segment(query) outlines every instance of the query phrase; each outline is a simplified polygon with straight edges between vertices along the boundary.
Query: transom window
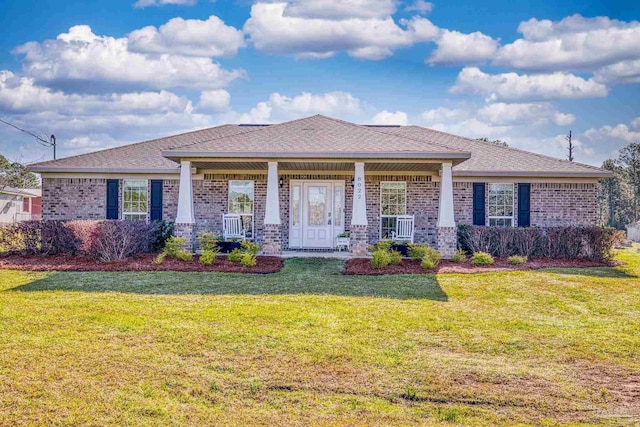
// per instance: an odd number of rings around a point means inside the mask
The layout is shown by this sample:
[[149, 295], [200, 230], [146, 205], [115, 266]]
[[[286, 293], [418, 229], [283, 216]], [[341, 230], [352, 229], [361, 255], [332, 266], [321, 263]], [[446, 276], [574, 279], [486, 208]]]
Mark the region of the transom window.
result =
[[233, 180], [229, 182], [228, 204], [229, 208], [229, 213], [236, 214], [240, 214], [247, 238], [253, 238], [254, 220], [254, 181], [244, 180]]
[[147, 220], [148, 204], [147, 180], [123, 180], [123, 219], [128, 220]]
[[401, 215], [406, 215], [406, 182], [381, 182], [380, 187], [380, 191], [381, 197], [380, 201], [381, 211], [381, 239], [392, 239], [392, 233], [396, 230], [397, 222], [397, 217]]
[[501, 226], [512, 227], [514, 224], [514, 184], [489, 184], [488, 212], [489, 226]]

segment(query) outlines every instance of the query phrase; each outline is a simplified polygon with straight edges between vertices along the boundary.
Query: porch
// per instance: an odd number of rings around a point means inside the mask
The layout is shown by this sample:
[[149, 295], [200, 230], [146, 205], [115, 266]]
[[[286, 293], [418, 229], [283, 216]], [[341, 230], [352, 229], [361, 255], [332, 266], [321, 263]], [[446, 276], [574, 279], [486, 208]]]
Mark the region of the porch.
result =
[[[455, 251], [456, 233], [453, 204], [452, 168], [456, 160], [415, 159], [411, 161], [404, 159], [320, 160], [301, 162], [297, 159], [248, 160], [208, 158], [204, 159], [182, 159], [179, 185], [175, 233], [193, 241], [200, 227], [196, 215], [196, 208], [201, 209], [194, 200], [194, 182], [208, 176], [223, 177], [243, 176], [260, 177], [253, 185], [262, 192], [259, 196], [253, 188], [245, 193], [238, 187], [243, 181], [229, 179], [225, 194], [217, 194], [218, 204], [227, 198], [226, 206], [217, 206], [219, 228], [216, 232], [223, 235], [224, 215], [233, 214], [242, 217], [245, 236], [261, 243], [265, 254], [286, 256], [347, 257], [347, 252], [335, 252], [338, 236], [349, 233], [349, 256], [366, 256], [368, 245], [382, 238], [394, 238], [399, 241], [414, 241], [434, 244], [447, 257]], [[221, 188], [224, 183], [212, 191], [225, 191]], [[308, 249], [323, 250], [308, 253]], [[237, 194], [242, 195], [244, 201], [237, 198]]]

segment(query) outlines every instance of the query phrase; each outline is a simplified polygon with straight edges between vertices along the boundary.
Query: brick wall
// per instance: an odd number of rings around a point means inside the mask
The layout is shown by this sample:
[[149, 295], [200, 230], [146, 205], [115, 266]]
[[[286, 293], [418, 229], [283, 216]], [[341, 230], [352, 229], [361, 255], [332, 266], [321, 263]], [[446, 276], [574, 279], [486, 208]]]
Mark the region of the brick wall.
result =
[[44, 220], [101, 219], [106, 218], [106, 179], [80, 178], [44, 178], [42, 180], [42, 207]]
[[540, 226], [581, 225], [597, 225], [597, 204], [598, 184], [594, 183], [532, 183], [531, 188], [531, 226]]

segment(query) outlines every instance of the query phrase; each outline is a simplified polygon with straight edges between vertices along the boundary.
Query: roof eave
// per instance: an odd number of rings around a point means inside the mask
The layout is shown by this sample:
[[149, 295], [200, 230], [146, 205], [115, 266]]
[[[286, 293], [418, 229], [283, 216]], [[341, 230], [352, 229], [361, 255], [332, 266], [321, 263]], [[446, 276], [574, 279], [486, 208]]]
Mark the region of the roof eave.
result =
[[179, 173], [179, 167], [171, 168], [105, 168], [95, 167], [89, 168], [75, 167], [45, 166], [38, 167], [37, 165], [27, 167], [29, 171], [39, 173], [120, 173], [143, 174], [175, 174]]
[[453, 176], [464, 177], [533, 177], [556, 178], [595, 178], [599, 179], [612, 177], [611, 172], [604, 170], [600, 171], [568, 172], [546, 171], [477, 171], [457, 170], [453, 169]]
[[362, 159], [396, 159], [400, 160], [421, 159], [440, 159], [438, 160], [456, 159], [465, 160], [471, 157], [471, 152], [382, 152], [378, 153], [346, 152], [252, 152], [245, 151], [241, 152], [187, 151], [179, 150], [166, 150], [161, 152], [163, 156], [174, 161], [179, 161], [180, 158], [254, 158], [275, 159], [279, 158], [294, 159], [307, 159], [311, 158], [322, 159], [343, 159], [347, 158]]

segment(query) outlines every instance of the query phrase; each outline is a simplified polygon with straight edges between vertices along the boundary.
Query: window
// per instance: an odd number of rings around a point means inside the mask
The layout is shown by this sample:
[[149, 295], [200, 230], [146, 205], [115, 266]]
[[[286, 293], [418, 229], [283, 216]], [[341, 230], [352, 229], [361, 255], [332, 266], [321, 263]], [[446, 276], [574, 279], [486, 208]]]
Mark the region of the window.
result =
[[392, 234], [396, 229], [397, 217], [406, 214], [406, 182], [381, 182], [381, 230], [381, 239], [392, 239]]
[[148, 204], [147, 180], [124, 180], [123, 185], [123, 219], [128, 220], [147, 220]]
[[301, 205], [301, 189], [300, 185], [294, 185], [292, 188], [292, 226], [300, 226], [301, 209], [300, 211]]
[[254, 196], [254, 181], [239, 180], [235, 181], [229, 181], [229, 191], [228, 199], [229, 213], [240, 214], [247, 238], [253, 238]]
[[512, 227], [514, 224], [514, 184], [489, 184], [488, 215], [490, 226], [499, 226]]

